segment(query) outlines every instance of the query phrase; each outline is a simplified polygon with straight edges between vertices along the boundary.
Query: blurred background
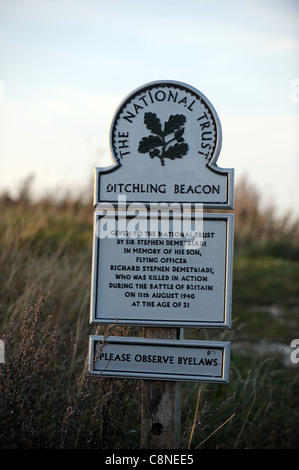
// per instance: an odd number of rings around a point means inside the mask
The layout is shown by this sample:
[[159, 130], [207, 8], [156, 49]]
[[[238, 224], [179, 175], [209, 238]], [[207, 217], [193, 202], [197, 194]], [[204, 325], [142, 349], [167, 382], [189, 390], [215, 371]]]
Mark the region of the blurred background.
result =
[[55, 193], [67, 190], [75, 196], [92, 181], [94, 166], [110, 166], [109, 129], [113, 115], [121, 100], [134, 89], [150, 81], [165, 79], [182, 81], [200, 90], [213, 104], [220, 118], [223, 130], [223, 146], [218, 162], [219, 167], [236, 168], [236, 183], [244, 177], [258, 188], [262, 201], [273, 203], [280, 213], [291, 208], [298, 215], [299, 133], [299, 3], [295, 0], [183, 0], [155, 0], [149, 1], [127, 0], [2, 0], [0, 11], [0, 189], [16, 196], [21, 182], [30, 175], [32, 195], [36, 197], [51, 191]]
[[109, 127], [115, 111], [121, 101], [137, 87], [154, 80], [175, 80], [187, 83], [202, 92], [216, 109], [222, 125], [223, 143], [218, 162], [220, 168], [235, 168], [235, 219], [232, 330], [184, 329], [185, 339], [231, 340], [230, 384], [182, 384], [182, 448], [299, 448], [299, 347], [299, 289], [299, 167], [299, 2], [295, 0], [108, 0], [1, 0], [0, 7], [0, 338], [5, 343], [5, 364], [0, 363], [0, 448], [139, 448], [142, 382], [88, 377], [85, 369], [89, 334], [143, 335], [140, 328], [114, 326], [105, 330], [89, 326], [93, 220], [93, 167], [110, 166]]

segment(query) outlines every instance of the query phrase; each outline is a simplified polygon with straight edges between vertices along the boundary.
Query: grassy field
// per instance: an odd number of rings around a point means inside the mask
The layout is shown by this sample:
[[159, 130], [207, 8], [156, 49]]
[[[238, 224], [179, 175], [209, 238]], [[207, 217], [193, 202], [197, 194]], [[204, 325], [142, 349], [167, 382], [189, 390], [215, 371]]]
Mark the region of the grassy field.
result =
[[[87, 377], [85, 365], [89, 335], [98, 331], [89, 325], [89, 314], [93, 211], [91, 198], [78, 198], [77, 202], [67, 197], [55, 201], [51, 196], [37, 202], [31, 201], [27, 188], [23, 189], [15, 200], [6, 195], [1, 195], [0, 246], [1, 269], [0, 274], [0, 337], [5, 343], [5, 364], [0, 364], [0, 448], [139, 448], [141, 382]], [[184, 384], [182, 388], [182, 448], [223, 448], [228, 449], [299, 448], [299, 364], [292, 364], [290, 359], [292, 339], [299, 338], [299, 235], [298, 224], [290, 221], [287, 215], [283, 218], [277, 217], [273, 208], [261, 208], [259, 196], [255, 189], [243, 181], [236, 189], [235, 249], [233, 283], [233, 327], [231, 331], [215, 330], [185, 330], [185, 338], [218, 339], [232, 341], [230, 381], [228, 385], [212, 385]], [[140, 334], [140, 329], [115, 327], [113, 334]]]

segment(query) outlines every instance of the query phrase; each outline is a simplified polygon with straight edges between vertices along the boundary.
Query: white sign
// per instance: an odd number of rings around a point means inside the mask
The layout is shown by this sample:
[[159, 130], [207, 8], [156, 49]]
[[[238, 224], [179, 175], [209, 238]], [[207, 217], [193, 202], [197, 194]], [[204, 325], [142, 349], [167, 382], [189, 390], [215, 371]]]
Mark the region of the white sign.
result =
[[207, 382], [227, 383], [229, 378], [230, 342], [213, 342], [182, 340], [165, 340], [138, 338], [118, 337], [90, 336], [89, 355], [89, 374], [99, 374], [104, 377], [116, 377], [176, 381]]
[[113, 119], [110, 132], [110, 146], [112, 158], [115, 164], [108, 168], [97, 168], [95, 184], [95, 206], [101, 202], [116, 202], [119, 196], [125, 196], [128, 202], [136, 201], [140, 202], [169, 201], [203, 203], [207, 207], [233, 208], [233, 169], [221, 169], [216, 164], [221, 147], [222, 137], [220, 121], [213, 106], [203, 94], [191, 86], [175, 81], [159, 81], [147, 84], [131, 92], [120, 105]]
[[160, 220], [158, 215], [140, 214], [136, 218], [127, 216], [123, 219], [120, 214], [109, 213], [104, 215], [95, 211], [94, 231], [93, 278], [93, 295], [91, 305], [91, 324], [110, 324], [114, 323], [151, 326], [184, 327], [231, 327], [232, 256], [233, 250], [233, 214], [205, 214], [201, 216], [191, 215], [191, 229], [182, 231], [181, 218], [175, 214], [166, 222], [167, 232], [163, 228], [163, 216]]
[[[231, 328], [233, 243], [234, 214], [204, 214], [202, 208], [233, 209], [233, 190], [234, 170], [218, 168], [217, 163], [222, 141], [221, 125], [215, 109], [203, 94], [191, 86], [175, 81], [155, 81], [139, 87], [126, 97], [116, 111], [110, 128], [110, 147], [113, 165], [107, 168], [96, 168], [95, 179], [92, 290], [90, 323], [95, 325], [114, 324], [161, 327]], [[89, 372], [104, 376], [164, 380], [206, 382], [228, 382], [230, 343], [117, 337], [90, 336]]]

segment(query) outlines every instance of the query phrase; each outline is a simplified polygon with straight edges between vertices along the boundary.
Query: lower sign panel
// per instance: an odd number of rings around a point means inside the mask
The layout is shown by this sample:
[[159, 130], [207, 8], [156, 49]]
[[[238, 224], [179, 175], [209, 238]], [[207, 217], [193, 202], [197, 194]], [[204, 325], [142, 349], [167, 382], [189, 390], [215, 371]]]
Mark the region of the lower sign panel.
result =
[[229, 376], [230, 342], [215, 342], [180, 340], [168, 340], [141, 338], [119, 337], [90, 336], [89, 353], [89, 374], [99, 374], [104, 377], [116, 377], [140, 379], [195, 382], [228, 383]]

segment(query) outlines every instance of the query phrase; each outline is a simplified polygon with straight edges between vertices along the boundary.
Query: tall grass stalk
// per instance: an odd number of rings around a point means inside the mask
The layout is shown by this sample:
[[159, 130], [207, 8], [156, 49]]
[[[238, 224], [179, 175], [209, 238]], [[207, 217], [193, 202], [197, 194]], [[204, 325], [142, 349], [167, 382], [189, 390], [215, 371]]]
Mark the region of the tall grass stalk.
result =
[[200, 403], [201, 389], [199, 386], [197, 401], [194, 417], [193, 423], [191, 431], [190, 436], [188, 447], [189, 450], [191, 447], [192, 440], [195, 428], [197, 417], [198, 415], [199, 401]]
[[236, 415], [236, 413], [232, 413], [234, 414], [232, 415], [223, 423], [215, 430], [206, 438], [199, 444], [195, 447], [195, 449], [199, 449], [208, 439], [218, 431]]

